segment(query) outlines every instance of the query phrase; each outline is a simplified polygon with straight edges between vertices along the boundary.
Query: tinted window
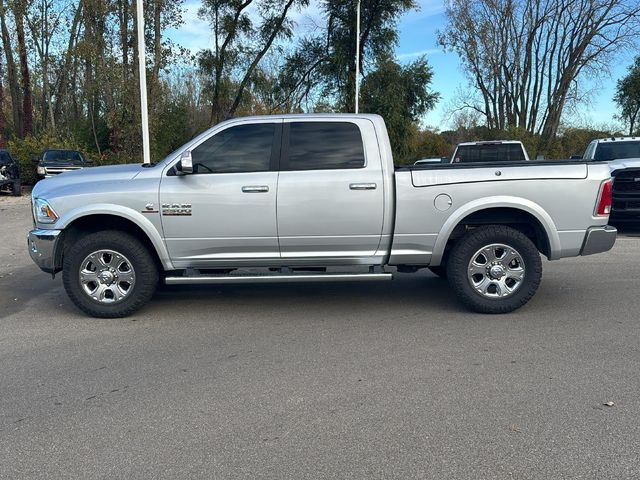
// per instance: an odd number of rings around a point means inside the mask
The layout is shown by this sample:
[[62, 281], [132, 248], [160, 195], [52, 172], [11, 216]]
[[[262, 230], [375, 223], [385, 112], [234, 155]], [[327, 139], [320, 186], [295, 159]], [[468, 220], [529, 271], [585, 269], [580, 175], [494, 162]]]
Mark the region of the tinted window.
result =
[[8, 152], [4, 151], [0, 151], [0, 165], [4, 166], [12, 164], [13, 162]]
[[61, 162], [82, 163], [83, 159], [80, 153], [76, 151], [60, 150], [49, 150], [44, 153], [43, 159], [48, 162]]
[[364, 150], [360, 130], [356, 124], [345, 122], [299, 122], [290, 124], [288, 168], [292, 170], [337, 169], [362, 168], [365, 164]]
[[230, 128], [218, 133], [201, 144], [192, 151], [192, 157], [194, 173], [227, 173], [269, 171], [275, 128], [275, 124], [271, 123], [264, 124], [242, 125]]
[[609, 143], [599, 143], [595, 152], [595, 161], [606, 161], [618, 159], [636, 158], [640, 158], [640, 141], [625, 141], [627, 142]]
[[522, 162], [526, 161], [523, 150], [522, 146], [518, 144], [506, 144], [508, 161], [515, 162]]
[[492, 145], [466, 145], [458, 147], [453, 163], [484, 162], [498, 162], [505, 161], [518, 162], [525, 161], [524, 153], [521, 146], [517, 144], [496, 144]]

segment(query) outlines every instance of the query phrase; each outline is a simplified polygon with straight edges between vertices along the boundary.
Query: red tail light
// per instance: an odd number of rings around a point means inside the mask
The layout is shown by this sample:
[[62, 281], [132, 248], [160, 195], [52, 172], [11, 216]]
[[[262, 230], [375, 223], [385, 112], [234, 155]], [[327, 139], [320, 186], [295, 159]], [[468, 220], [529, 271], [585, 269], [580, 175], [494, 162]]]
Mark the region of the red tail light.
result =
[[609, 216], [611, 212], [612, 200], [612, 189], [613, 181], [610, 179], [602, 183], [599, 194], [595, 215], [603, 217]]

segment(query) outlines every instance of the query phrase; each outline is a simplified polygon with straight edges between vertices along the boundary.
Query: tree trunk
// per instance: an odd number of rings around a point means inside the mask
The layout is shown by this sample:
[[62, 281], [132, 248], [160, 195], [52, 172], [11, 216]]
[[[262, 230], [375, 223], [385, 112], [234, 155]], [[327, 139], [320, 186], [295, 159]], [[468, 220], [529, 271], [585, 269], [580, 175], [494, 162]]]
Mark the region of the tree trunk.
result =
[[16, 27], [16, 32], [18, 44], [18, 50], [20, 61], [22, 87], [23, 111], [23, 136], [29, 136], [33, 134], [33, 111], [32, 92], [28, 59], [24, 29], [24, 4], [21, 2], [17, 2], [14, 6], [14, 15]]
[[271, 34], [263, 47], [258, 53], [247, 70], [238, 88], [235, 99], [227, 115], [232, 117], [235, 113], [240, 103], [244, 90], [256, 67], [270, 48], [278, 34], [279, 34], [290, 9], [295, 0], [288, 0], [280, 16], [276, 20]]
[[9, 84], [9, 89], [11, 97], [12, 107], [13, 124], [15, 133], [19, 138], [23, 138], [23, 114], [21, 106], [21, 95], [18, 80], [17, 70], [13, 55], [9, 32], [6, 21], [6, 11], [2, 0], [0, 0], [0, 24], [3, 47], [5, 54], [7, 66], [7, 76]]
[[2, 59], [0, 57], [0, 148], [6, 148], [6, 134], [4, 108], [4, 91], [3, 80], [4, 76]]
[[67, 81], [71, 67], [73, 63], [72, 61], [74, 57], [73, 53], [77, 38], [77, 34], [81, 17], [83, 2], [80, 0], [76, 9], [72, 23], [70, 35], [65, 54], [64, 61], [57, 84], [56, 99], [54, 110], [54, 119], [59, 120], [63, 103], [66, 98], [66, 96], [68, 89], [68, 83]]

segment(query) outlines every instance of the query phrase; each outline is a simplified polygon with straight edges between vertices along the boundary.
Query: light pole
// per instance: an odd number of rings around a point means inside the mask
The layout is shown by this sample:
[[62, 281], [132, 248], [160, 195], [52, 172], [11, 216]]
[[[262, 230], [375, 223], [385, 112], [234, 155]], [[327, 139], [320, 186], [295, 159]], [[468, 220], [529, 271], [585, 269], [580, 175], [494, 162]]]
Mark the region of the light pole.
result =
[[356, 21], [356, 47], [355, 70], [355, 113], [358, 114], [359, 112], [359, 87], [360, 53], [360, 20], [361, 0], [357, 0]]
[[149, 124], [148, 115], [147, 87], [146, 76], [146, 61], [144, 17], [143, 0], [137, 0], [137, 31], [138, 53], [139, 75], [141, 110], [143, 146], [143, 160], [145, 164], [151, 164], [150, 153]]

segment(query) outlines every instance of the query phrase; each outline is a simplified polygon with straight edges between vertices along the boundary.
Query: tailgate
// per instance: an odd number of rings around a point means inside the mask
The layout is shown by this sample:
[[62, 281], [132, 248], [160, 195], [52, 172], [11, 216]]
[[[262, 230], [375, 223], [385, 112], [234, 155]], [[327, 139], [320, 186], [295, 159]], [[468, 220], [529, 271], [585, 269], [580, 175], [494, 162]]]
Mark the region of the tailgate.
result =
[[507, 164], [477, 165], [450, 164], [426, 167], [411, 168], [412, 181], [413, 187], [425, 187], [437, 185], [498, 181], [555, 179], [582, 179], [587, 178], [588, 171], [586, 163], [574, 163], [528, 162], [527, 164], [511, 165]]

